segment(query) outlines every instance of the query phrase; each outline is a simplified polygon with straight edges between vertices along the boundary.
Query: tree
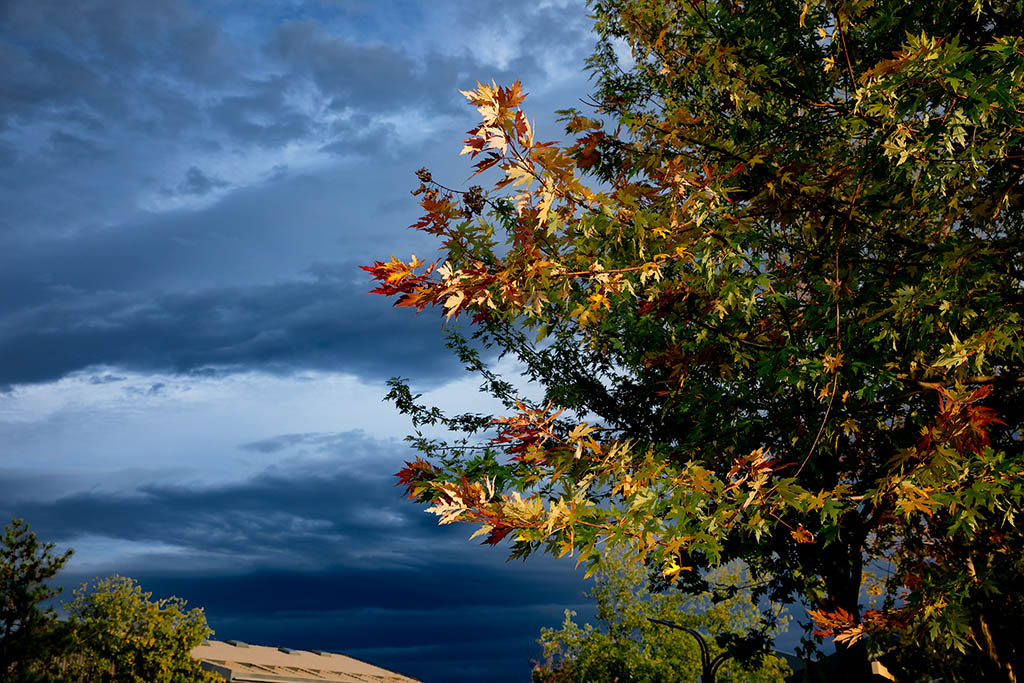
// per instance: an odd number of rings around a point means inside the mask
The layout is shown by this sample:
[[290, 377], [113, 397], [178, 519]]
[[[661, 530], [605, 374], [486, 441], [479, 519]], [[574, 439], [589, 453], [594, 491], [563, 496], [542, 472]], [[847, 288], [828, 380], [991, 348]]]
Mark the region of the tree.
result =
[[548, 664], [534, 669], [533, 679], [536, 683], [607, 682], [659, 683], [663, 681], [698, 679], [702, 673], [699, 646], [692, 635], [653, 623], [648, 618], [665, 619], [689, 628], [700, 629], [707, 634], [712, 658], [729, 652], [737, 642], [746, 639], [751, 631], [760, 631], [765, 638], [756, 644], [746, 643], [749, 659], [745, 666], [731, 657], [725, 661], [716, 681], [782, 682], [790, 669], [785, 662], [764, 649], [774, 636], [785, 630], [787, 619], [776, 613], [774, 626], [762, 625], [760, 613], [746, 585], [751, 577], [739, 566], [718, 569], [710, 578], [714, 588], [694, 599], [679, 591], [649, 592], [645, 568], [613, 555], [604, 558], [588, 596], [596, 601], [598, 620], [604, 629], [585, 624], [582, 628], [573, 621], [575, 613], [567, 611], [561, 629], [543, 629], [540, 639]]
[[48, 586], [74, 552], [70, 549], [59, 555], [53, 554], [53, 543], [41, 543], [25, 521], [16, 518], [6, 527], [0, 552], [0, 680], [18, 683], [58, 681], [62, 683], [212, 683], [221, 679], [202, 670], [199, 662], [191, 658], [191, 650], [212, 634], [201, 609], [185, 610], [185, 601], [174, 598], [153, 601], [134, 580], [116, 575], [76, 589], [74, 601], [63, 605], [69, 617], [60, 622], [53, 607], [40, 608], [40, 604], [57, 596], [61, 589]]
[[72, 555], [71, 549], [59, 555], [53, 554], [54, 544], [41, 543], [24, 520], [15, 519], [5, 528], [0, 554], [0, 679], [7, 681], [22, 681], [47, 680], [44, 666], [55, 650], [59, 648], [64, 634], [58, 623], [56, 612], [52, 607], [41, 608], [40, 604], [58, 595], [61, 589], [48, 586], [46, 582], [51, 580]]
[[116, 575], [83, 586], [75, 592], [75, 601], [65, 605], [74, 631], [74, 642], [66, 659], [65, 681], [105, 681], [111, 683], [211, 683], [222, 680], [217, 676], [203, 670], [199, 661], [191, 658], [191, 651], [212, 633], [200, 608], [185, 611], [186, 603], [177, 597], [153, 600], [151, 593], [144, 592], [135, 580]]
[[[596, 0], [591, 3], [601, 41], [589, 64], [597, 83], [592, 114], [564, 111], [569, 143], [539, 142], [524, 110], [522, 85], [481, 85], [465, 94], [483, 119], [463, 145], [479, 173], [498, 174], [491, 189], [448, 190], [420, 170], [422, 219], [413, 226], [440, 238], [443, 257], [432, 263], [394, 259], [368, 266], [380, 292], [417, 311], [439, 305], [448, 321], [468, 318], [474, 340], [452, 335], [452, 347], [508, 410], [505, 416], [449, 415], [419, 404], [408, 385], [396, 380], [390, 396], [418, 429], [436, 423], [453, 431], [452, 441], [413, 436], [422, 454], [398, 474], [412, 496], [443, 522], [476, 522], [489, 545], [510, 537], [513, 557], [543, 550], [593, 564], [605, 548], [622, 546], [662, 568], [666, 578], [700, 593], [704, 569], [741, 558], [774, 600], [805, 600], [819, 635], [832, 636], [851, 681], [866, 677], [868, 652], [911, 641], [926, 651], [959, 653], [954, 668], [972, 667], [992, 680], [1017, 680], [1023, 539], [1016, 523], [1024, 490], [1024, 324], [1024, 182], [1024, 8], [1019, 0], [679, 0]], [[517, 358], [545, 399], [531, 404], [485, 365], [485, 348]], [[877, 606], [862, 605], [864, 593], [877, 593]]]

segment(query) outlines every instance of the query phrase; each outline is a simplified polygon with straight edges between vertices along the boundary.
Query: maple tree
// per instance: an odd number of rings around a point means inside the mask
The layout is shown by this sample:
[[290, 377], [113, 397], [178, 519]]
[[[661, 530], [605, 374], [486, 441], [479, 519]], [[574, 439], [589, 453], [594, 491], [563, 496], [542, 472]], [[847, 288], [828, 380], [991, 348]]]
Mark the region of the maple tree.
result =
[[[592, 112], [563, 111], [569, 142], [541, 142], [523, 107], [523, 86], [481, 85], [465, 94], [482, 119], [463, 146], [488, 189], [450, 190], [420, 170], [421, 230], [439, 238], [442, 256], [431, 263], [393, 258], [367, 266], [381, 293], [416, 311], [439, 306], [446, 321], [465, 320], [476, 342], [452, 333], [452, 348], [507, 408], [505, 416], [449, 415], [419, 403], [406, 383], [395, 380], [390, 397], [413, 419], [420, 456], [398, 474], [409, 494], [441, 519], [476, 523], [487, 544], [510, 538], [514, 558], [542, 550], [595, 565], [606, 548], [622, 546], [660, 566], [667, 581], [701, 591], [705, 569], [741, 557], [774, 600], [805, 600], [817, 635], [832, 636], [852, 681], [866, 676], [867, 654], [906, 641], [947, 653], [993, 679], [1017, 680], [1023, 538], [1016, 524], [1024, 491], [1024, 333], [1024, 184], [1024, 7], [1019, 0], [762, 0], [597, 0], [591, 3], [600, 42], [589, 64], [597, 83]], [[487, 348], [515, 357], [544, 399], [530, 402], [490, 369], [480, 351]], [[449, 441], [423, 436], [425, 425], [443, 425], [455, 434]]]

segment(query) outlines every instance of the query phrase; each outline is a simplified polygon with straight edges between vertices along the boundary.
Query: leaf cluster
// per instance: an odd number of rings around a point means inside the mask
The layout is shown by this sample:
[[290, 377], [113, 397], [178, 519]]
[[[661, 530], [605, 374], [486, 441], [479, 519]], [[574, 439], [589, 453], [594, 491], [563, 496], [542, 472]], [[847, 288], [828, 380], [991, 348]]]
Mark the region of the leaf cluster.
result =
[[221, 678], [203, 670], [199, 661], [191, 658], [191, 651], [212, 634], [201, 608], [186, 609], [185, 601], [175, 597], [154, 600], [151, 593], [143, 591], [134, 579], [115, 575], [84, 585], [75, 591], [75, 600], [65, 605], [73, 634], [69, 654], [64, 657], [62, 681], [109, 681], [113, 683], [213, 683]]
[[715, 571], [710, 577], [713, 588], [697, 596], [690, 596], [678, 590], [651, 593], [647, 584], [646, 570], [618, 556], [606, 556], [588, 595], [596, 602], [598, 627], [587, 624], [580, 626], [574, 621], [575, 613], [567, 611], [561, 629], [543, 629], [540, 640], [546, 661], [535, 668], [532, 680], [542, 683], [578, 681], [583, 682], [695, 680], [702, 674], [700, 653], [694, 636], [651, 622], [651, 618], [664, 619], [700, 632], [708, 643], [711, 657], [724, 656], [724, 665], [716, 679], [720, 681], [783, 681], [789, 672], [788, 664], [770, 652], [771, 638], [784, 629], [788, 620], [777, 605], [773, 608], [774, 624], [769, 626], [762, 621], [760, 610], [751, 598], [749, 573], [735, 564]]

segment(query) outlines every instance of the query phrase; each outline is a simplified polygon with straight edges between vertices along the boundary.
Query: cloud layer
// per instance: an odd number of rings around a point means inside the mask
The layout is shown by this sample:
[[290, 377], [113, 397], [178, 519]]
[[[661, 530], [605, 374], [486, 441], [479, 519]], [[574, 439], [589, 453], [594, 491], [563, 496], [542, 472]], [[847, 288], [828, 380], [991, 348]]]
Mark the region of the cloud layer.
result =
[[[8, 384], [49, 381], [90, 366], [105, 364], [136, 370], [188, 372], [210, 368], [226, 371], [257, 368], [284, 371], [310, 367], [352, 373], [377, 379], [413, 373], [425, 380], [453, 372], [457, 366], [444, 350], [439, 320], [433, 316], [416, 317], [389, 307], [387, 303], [365, 295], [365, 285], [333, 276], [326, 268], [314, 279], [244, 287], [222, 287], [147, 295], [130, 292], [68, 292], [61, 298], [19, 311], [0, 321], [0, 382]], [[342, 269], [355, 271], [354, 263]]]
[[456, 90], [490, 78], [505, 82], [518, 77], [558, 93], [557, 106], [566, 106], [564, 58], [584, 55], [589, 40], [581, 7], [541, 4], [528, 10], [440, 4], [428, 13], [414, 3], [293, 3], [288, 12], [276, 4], [92, 1], [71, 4], [39, 0], [5, 3], [0, 14], [0, 153], [9, 160], [0, 169], [0, 384], [49, 381], [93, 364], [188, 371], [204, 366], [338, 369], [378, 376], [398, 355], [398, 338], [410, 344], [403, 357], [422, 359], [425, 376], [442, 371], [437, 334], [427, 322], [391, 315], [369, 299], [355, 266], [394, 252], [429, 254], [433, 246], [405, 229], [418, 210], [406, 193], [413, 169], [426, 162], [457, 180], [466, 170], [453, 164], [460, 134], [475, 118]]
[[385, 378], [404, 375], [442, 401], [480, 406], [444, 344], [438, 315], [415, 316], [374, 295], [358, 264], [413, 253], [429, 259], [437, 246], [404, 228], [416, 219], [413, 170], [424, 165], [453, 186], [470, 174], [458, 144], [476, 117], [457, 91], [480, 81], [524, 81], [543, 138], [558, 137], [552, 111], [572, 105], [589, 89], [581, 67], [594, 39], [581, 0], [513, 4], [387, 0], [78, 0], [14, 0], [0, 3], [0, 440], [0, 516], [27, 518], [42, 538], [78, 549], [65, 584], [114, 571], [134, 576], [157, 595], [178, 594], [205, 608], [219, 637], [347, 652], [431, 681], [526, 680], [539, 626], [556, 624], [579, 597], [579, 580], [569, 566], [542, 561], [510, 566], [499, 552], [467, 542], [468, 528], [443, 528], [402, 498], [390, 475], [411, 455], [402, 441], [406, 423], [380, 402]]

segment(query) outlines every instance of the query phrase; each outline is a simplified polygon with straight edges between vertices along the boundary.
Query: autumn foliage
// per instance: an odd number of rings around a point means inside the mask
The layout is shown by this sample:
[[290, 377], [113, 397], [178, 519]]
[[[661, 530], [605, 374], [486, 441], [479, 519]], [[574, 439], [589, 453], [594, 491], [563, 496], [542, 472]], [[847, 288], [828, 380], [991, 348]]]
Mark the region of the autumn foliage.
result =
[[[452, 348], [508, 409], [506, 416], [448, 415], [420, 404], [405, 383], [395, 381], [391, 396], [417, 427], [438, 423], [452, 430], [454, 442], [413, 436], [423, 455], [398, 474], [409, 495], [446, 521], [474, 522], [488, 544], [511, 538], [513, 557], [541, 550], [594, 565], [608, 546], [621, 546], [659, 567], [666, 580], [700, 592], [705, 568], [741, 557], [761, 579], [762, 593], [809, 604], [813, 630], [836, 639], [855, 679], [864, 673], [865, 652], [913, 641], [933, 660], [906, 664], [950, 672], [977, 664], [993, 676], [1016, 680], [1018, 620], [1004, 606], [1022, 607], [1022, 539], [1016, 522], [1024, 493], [1021, 407], [1024, 403], [1024, 184], [1024, 10], [1015, 2], [798, 1], [774, 2], [604, 0], [591, 3], [601, 41], [589, 65], [597, 81], [592, 113], [563, 111], [568, 143], [541, 142], [524, 107], [524, 87], [480, 84], [464, 94], [481, 119], [461, 148], [490, 187], [462, 192], [440, 187], [425, 169], [419, 173], [423, 218], [413, 226], [438, 237], [442, 257], [431, 263], [393, 258], [367, 267], [380, 293], [419, 311], [436, 308], [452, 330], [460, 319], [476, 343], [453, 332]], [[486, 366], [484, 348], [516, 357], [545, 398], [531, 404]]]

